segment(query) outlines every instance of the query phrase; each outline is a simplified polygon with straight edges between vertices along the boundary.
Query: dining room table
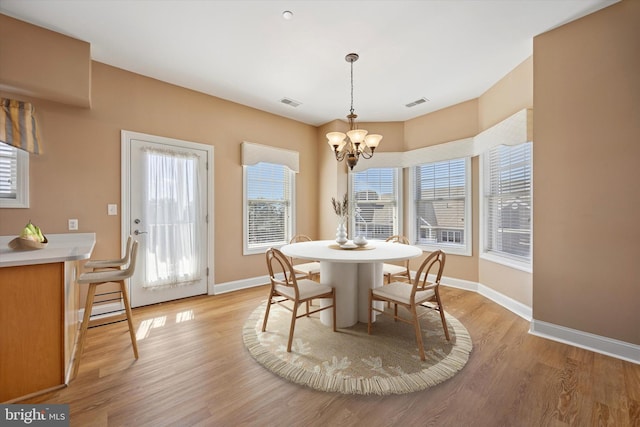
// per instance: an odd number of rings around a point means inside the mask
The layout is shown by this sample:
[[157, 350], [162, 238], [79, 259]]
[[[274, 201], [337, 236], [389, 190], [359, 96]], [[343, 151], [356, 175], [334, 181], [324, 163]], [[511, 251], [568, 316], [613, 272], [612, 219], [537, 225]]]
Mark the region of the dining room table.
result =
[[[336, 327], [343, 328], [352, 326], [359, 322], [368, 323], [369, 289], [383, 286], [383, 266], [384, 262], [402, 261], [420, 256], [423, 252], [418, 246], [374, 240], [369, 240], [365, 246], [357, 246], [351, 241], [341, 245], [332, 240], [318, 240], [289, 244], [280, 248], [283, 254], [292, 258], [318, 261], [320, 265], [320, 283], [334, 287], [336, 291]], [[320, 312], [320, 319], [323, 324], [330, 326], [332, 321], [330, 310]], [[329, 305], [330, 301], [320, 301], [321, 306]], [[377, 313], [373, 312], [373, 322]], [[382, 306], [382, 302], [375, 302]]]

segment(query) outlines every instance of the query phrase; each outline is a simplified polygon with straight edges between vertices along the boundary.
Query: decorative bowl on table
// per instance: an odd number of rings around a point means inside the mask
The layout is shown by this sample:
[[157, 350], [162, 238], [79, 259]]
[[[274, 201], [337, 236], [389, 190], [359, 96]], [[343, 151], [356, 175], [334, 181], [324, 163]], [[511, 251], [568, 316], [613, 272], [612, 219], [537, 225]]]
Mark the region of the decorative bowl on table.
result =
[[368, 243], [367, 239], [363, 236], [358, 236], [353, 239], [353, 243], [359, 247], [363, 247], [367, 245]]
[[43, 242], [40, 242], [28, 239], [17, 237], [10, 241], [8, 245], [11, 249], [18, 250], [41, 249], [46, 247], [48, 242], [48, 241], [45, 235]]
[[29, 220], [28, 224], [21, 231], [19, 236], [8, 243], [8, 246], [12, 249], [18, 250], [23, 249], [41, 249], [46, 247], [48, 242], [47, 238], [44, 235], [39, 227], [35, 225]]

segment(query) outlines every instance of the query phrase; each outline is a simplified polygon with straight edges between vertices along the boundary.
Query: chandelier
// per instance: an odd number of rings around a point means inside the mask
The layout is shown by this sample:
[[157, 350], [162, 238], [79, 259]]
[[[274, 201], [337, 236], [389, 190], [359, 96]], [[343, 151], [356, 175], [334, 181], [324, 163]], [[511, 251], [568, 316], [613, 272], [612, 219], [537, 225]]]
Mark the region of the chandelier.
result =
[[350, 53], [345, 56], [345, 60], [350, 63], [351, 71], [351, 105], [350, 112], [347, 116], [350, 128], [346, 135], [341, 132], [330, 132], [326, 134], [328, 140], [328, 144], [332, 147], [337, 161], [342, 161], [345, 159], [351, 171], [361, 157], [368, 159], [372, 157], [376, 148], [383, 137], [377, 134], [368, 134], [368, 130], [358, 129], [355, 123], [357, 116], [354, 112], [353, 103], [353, 63], [359, 59], [359, 55], [355, 53]]

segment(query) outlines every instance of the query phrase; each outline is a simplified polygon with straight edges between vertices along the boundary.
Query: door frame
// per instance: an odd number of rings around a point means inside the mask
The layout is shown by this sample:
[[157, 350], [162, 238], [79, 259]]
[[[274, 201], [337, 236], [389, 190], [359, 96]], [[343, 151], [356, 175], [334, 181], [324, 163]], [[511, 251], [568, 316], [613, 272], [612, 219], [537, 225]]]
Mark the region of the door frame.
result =
[[[210, 145], [194, 142], [125, 130], [121, 130], [121, 242], [122, 246], [121, 251], [125, 250], [127, 238], [131, 232], [130, 227], [130, 169], [131, 165], [130, 152], [130, 141], [134, 139], [145, 140], [193, 149], [206, 151], [207, 161], [206, 175], [207, 191], [207, 248], [208, 252], [207, 261], [207, 295], [215, 295], [214, 240], [215, 233], [214, 202], [214, 147]], [[126, 283], [127, 289], [131, 292], [129, 280], [127, 278]]]

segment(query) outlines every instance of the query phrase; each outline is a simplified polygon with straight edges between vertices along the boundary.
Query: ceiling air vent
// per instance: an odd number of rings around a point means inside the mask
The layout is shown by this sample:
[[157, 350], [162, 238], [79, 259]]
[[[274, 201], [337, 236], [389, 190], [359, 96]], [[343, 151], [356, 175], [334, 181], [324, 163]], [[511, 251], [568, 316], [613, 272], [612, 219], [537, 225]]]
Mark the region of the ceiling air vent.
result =
[[409, 103], [405, 105], [406, 107], [410, 108], [420, 104], [422, 104], [430, 100], [424, 97]]
[[279, 101], [282, 103], [288, 105], [292, 107], [298, 107], [302, 103], [288, 98], [283, 98]]

